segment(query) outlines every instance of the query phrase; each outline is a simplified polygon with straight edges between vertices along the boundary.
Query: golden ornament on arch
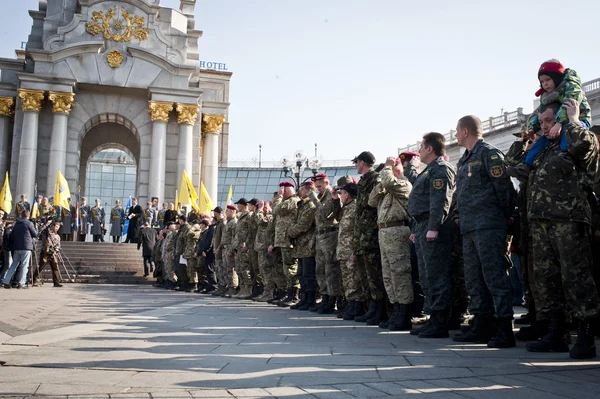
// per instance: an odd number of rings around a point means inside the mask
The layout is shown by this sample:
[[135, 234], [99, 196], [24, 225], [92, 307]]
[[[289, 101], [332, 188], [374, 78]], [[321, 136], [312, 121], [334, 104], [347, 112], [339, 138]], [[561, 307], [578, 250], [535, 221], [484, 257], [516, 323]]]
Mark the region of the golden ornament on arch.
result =
[[107, 55], [107, 59], [108, 63], [111, 68], [119, 68], [122, 64], [124, 60], [124, 56], [123, 55], [120, 51], [116, 50], [111, 50]]

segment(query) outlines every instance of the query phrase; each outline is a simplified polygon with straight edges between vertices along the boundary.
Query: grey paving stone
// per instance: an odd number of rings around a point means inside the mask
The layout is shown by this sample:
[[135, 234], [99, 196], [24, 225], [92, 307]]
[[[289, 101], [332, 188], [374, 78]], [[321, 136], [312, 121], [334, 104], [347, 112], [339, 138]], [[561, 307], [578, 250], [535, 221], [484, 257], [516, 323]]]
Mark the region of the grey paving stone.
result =
[[371, 387], [386, 394], [391, 395], [397, 395], [405, 388], [400, 385], [392, 382], [366, 382], [364, 385]]
[[264, 389], [260, 388], [256, 388], [252, 389], [232, 389], [228, 390], [230, 394], [237, 398], [260, 397], [273, 397], [273, 395]]
[[368, 397], [381, 396], [386, 394], [386, 392], [375, 389], [374, 387], [363, 384], [339, 384], [333, 385], [335, 389], [336, 388], [355, 397], [364, 398]]
[[234, 398], [227, 390], [223, 389], [207, 389], [205, 390], [190, 390], [190, 394], [191, 394], [193, 398]]
[[354, 396], [335, 388], [331, 386], [322, 386], [318, 387], [302, 387], [302, 389], [308, 393], [313, 395], [318, 398], [323, 399], [353, 399], [356, 397]]

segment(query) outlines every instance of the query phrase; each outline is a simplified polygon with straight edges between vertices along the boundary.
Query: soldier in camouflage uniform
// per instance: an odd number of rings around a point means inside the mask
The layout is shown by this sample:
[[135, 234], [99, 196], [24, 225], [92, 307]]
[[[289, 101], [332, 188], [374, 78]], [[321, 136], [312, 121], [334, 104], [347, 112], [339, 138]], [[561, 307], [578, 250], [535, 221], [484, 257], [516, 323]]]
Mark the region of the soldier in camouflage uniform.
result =
[[252, 198], [248, 203], [248, 208], [251, 215], [249, 236], [248, 237], [248, 251], [250, 263], [250, 268], [252, 280], [251, 298], [256, 298], [261, 292], [263, 288], [263, 283], [259, 268], [258, 252], [254, 249], [259, 222], [257, 212], [259, 208], [258, 207], [259, 202], [262, 204], [258, 199]]
[[[270, 265], [268, 269], [269, 279], [273, 281], [275, 288], [272, 299], [267, 300], [268, 303], [277, 303], [282, 300], [287, 296], [287, 284], [285, 276], [283, 272], [281, 249], [274, 247], [275, 237], [275, 231], [276, 219], [271, 210], [271, 219], [267, 226], [265, 234], [265, 245], [267, 249], [266, 257]], [[274, 208], [279, 201], [278, 199], [279, 192], [274, 192], [271, 203]]]
[[187, 267], [185, 264], [181, 263], [181, 258], [185, 249], [185, 238], [191, 227], [189, 224], [185, 215], [180, 215], [179, 220], [179, 229], [175, 238], [174, 251], [175, 270], [178, 277], [178, 285], [177, 290], [182, 291], [186, 290], [190, 284]]
[[253, 223], [253, 213], [248, 211], [248, 201], [244, 198], [240, 198], [236, 203], [238, 210], [238, 219], [232, 244], [235, 254], [235, 267], [240, 283], [240, 292], [232, 298], [243, 299], [249, 298], [252, 294], [252, 285], [251, 269], [249, 253], [249, 249], [251, 241], [251, 231]]
[[[507, 271], [508, 267], [506, 260], [508, 219], [514, 214], [516, 195], [512, 183], [506, 172], [503, 154], [498, 149], [482, 140], [483, 130], [481, 122], [476, 116], [465, 116], [458, 121], [456, 135], [458, 144], [466, 149], [458, 164], [456, 197], [463, 243], [463, 251], [466, 285], [471, 298], [470, 309], [475, 316], [472, 328], [465, 335], [453, 337], [456, 342], [488, 342], [488, 347], [503, 348], [516, 346], [512, 327], [513, 316], [511, 287]], [[494, 312], [498, 320], [498, 329], [494, 335]]]
[[308, 196], [316, 208], [315, 218], [317, 239], [316, 242], [316, 270], [317, 280], [322, 298], [321, 304], [310, 310], [320, 312], [323, 314], [332, 314], [335, 310], [336, 304], [341, 307], [342, 298], [341, 291], [341, 272], [339, 263], [336, 259], [336, 254], [338, 230], [337, 221], [334, 216], [333, 211], [333, 203], [331, 189], [329, 180], [327, 174], [317, 174], [312, 179], [319, 193], [318, 197], [315, 191], [310, 190]]
[[443, 135], [438, 133], [428, 133], [423, 138], [419, 151], [421, 161], [427, 165], [414, 183], [408, 206], [409, 213], [414, 221], [412, 232], [417, 254], [419, 270], [419, 278], [425, 297], [425, 308], [430, 312], [431, 318], [422, 327], [412, 330], [410, 334], [417, 335], [421, 338], [441, 338], [448, 337], [448, 322], [450, 307], [450, 257], [452, 241], [452, 219], [450, 215], [451, 202], [455, 187], [455, 172], [453, 167], [443, 159], [445, 152], [445, 140]]
[[153, 248], [152, 253], [152, 260], [155, 265], [155, 270], [154, 274], [157, 278], [157, 283], [153, 286], [158, 287], [162, 287], [166, 284], [164, 266], [162, 259], [162, 252], [164, 237], [167, 229], [162, 229], [157, 236], [157, 240]]
[[379, 241], [381, 256], [383, 280], [386, 291], [393, 308], [392, 315], [389, 320], [379, 324], [380, 328], [395, 330], [411, 330], [410, 305], [414, 299], [411, 274], [410, 247], [411, 243], [409, 238], [411, 234], [408, 221], [408, 200], [412, 187], [411, 183], [404, 176], [401, 160], [394, 157], [388, 157], [384, 168], [380, 173], [381, 182], [376, 184], [369, 196], [369, 205], [377, 209], [377, 222], [379, 230]]
[[162, 258], [164, 267], [164, 271], [165, 279], [167, 282], [165, 288], [169, 289], [174, 287], [177, 280], [174, 270], [174, 261], [173, 248], [177, 225], [173, 224], [168, 226], [168, 231], [164, 240], [163, 239]]
[[295, 194], [294, 185], [286, 181], [279, 184], [281, 185], [277, 195], [274, 199], [274, 205], [273, 214], [275, 226], [273, 245], [270, 245], [268, 251], [273, 254], [275, 248], [279, 248], [281, 252], [281, 262], [278, 266], [283, 272], [286, 282], [287, 295], [282, 302], [292, 302], [294, 303], [298, 301], [298, 293], [300, 285], [297, 275], [298, 262], [294, 257], [293, 250], [288, 233], [289, 227], [293, 224], [298, 206], [299, 197]]
[[237, 223], [237, 208], [232, 205], [227, 205], [226, 210], [226, 224], [224, 228], [221, 240], [221, 244], [219, 250], [222, 255], [225, 268], [225, 281], [229, 289], [221, 296], [230, 297], [237, 293], [238, 281], [238, 277], [235, 268], [235, 254], [233, 250], [233, 240]]
[[377, 325], [381, 322], [387, 320], [386, 305], [386, 294], [382, 276], [381, 259], [378, 236], [377, 215], [377, 210], [368, 204], [369, 195], [376, 184], [380, 182], [379, 174], [372, 169], [376, 159], [371, 152], [364, 151], [351, 161], [355, 163], [358, 174], [363, 175], [358, 183], [358, 193], [356, 201], [356, 219], [354, 239], [355, 241], [357, 266], [366, 273], [368, 284], [368, 296], [370, 300], [369, 310], [365, 315], [356, 317], [354, 321], [365, 322], [369, 325]]
[[540, 341], [527, 344], [528, 351], [568, 351], [564, 319], [570, 310], [580, 322], [577, 341], [570, 353], [570, 358], [585, 359], [596, 357], [596, 351], [592, 321], [599, 315], [600, 301], [591, 271], [592, 257], [590, 245], [591, 196], [598, 169], [598, 143], [594, 134], [582, 127], [579, 122], [579, 107], [576, 101], [570, 100], [564, 106], [567, 110], [569, 121], [564, 128], [564, 135], [568, 144], [568, 151], [574, 163], [570, 170], [562, 169], [560, 164], [553, 161], [561, 152], [559, 139], [549, 136], [560, 104], [552, 103], [542, 108], [538, 114], [544, 135], [550, 139], [549, 143], [537, 156], [534, 163], [534, 170], [529, 177], [530, 190], [528, 206], [531, 234], [533, 238], [534, 268], [537, 289], [546, 302], [545, 307], [540, 311], [551, 316], [548, 332]]
[[263, 285], [263, 294], [254, 300], [260, 302], [267, 302], [273, 299], [273, 294], [276, 287], [272, 273], [272, 265], [267, 256], [267, 234], [270, 222], [272, 221], [272, 216], [270, 206], [268, 202], [259, 201], [257, 204], [257, 210], [255, 214], [257, 222], [257, 232], [254, 245], [254, 249], [258, 256], [259, 273], [261, 277]]
[[183, 252], [183, 258], [186, 259], [187, 274], [189, 281], [186, 291], [191, 292], [198, 289], [199, 262], [199, 258], [195, 256], [196, 254], [196, 248], [201, 232], [200, 224], [194, 224], [188, 229], [183, 238], [183, 243], [184, 247]]
[[215, 262], [215, 267], [218, 289], [211, 295], [216, 296], [222, 295], [227, 291], [226, 274], [223, 258], [224, 254], [221, 250], [221, 241], [226, 224], [226, 220], [222, 217], [223, 211], [221, 207], [216, 207], [213, 211], [214, 214], [215, 226], [212, 245], [214, 250]]

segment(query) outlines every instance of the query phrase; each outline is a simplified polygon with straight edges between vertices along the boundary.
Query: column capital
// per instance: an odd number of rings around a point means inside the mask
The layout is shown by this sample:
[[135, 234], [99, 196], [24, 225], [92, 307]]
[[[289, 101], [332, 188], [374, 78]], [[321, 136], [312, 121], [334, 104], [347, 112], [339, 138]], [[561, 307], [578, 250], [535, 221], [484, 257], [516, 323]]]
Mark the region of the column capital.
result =
[[224, 115], [214, 114], [203, 114], [202, 123], [202, 134], [210, 133], [214, 133], [219, 134], [223, 125], [225, 117]]
[[14, 104], [15, 102], [13, 97], [10, 97], [0, 96], [0, 116], [6, 116], [10, 117], [14, 115]]
[[149, 103], [149, 111], [152, 121], [159, 121], [168, 122], [169, 118], [169, 114], [173, 107], [173, 103], [169, 102], [155, 101], [151, 100]]
[[75, 95], [74, 93], [49, 91], [48, 99], [52, 102], [53, 113], [61, 113], [69, 115], [75, 103], [74, 99]]
[[178, 124], [186, 124], [195, 125], [199, 113], [200, 107], [198, 104], [192, 104], [176, 103], [176, 110], [178, 117]]
[[23, 111], [30, 111], [41, 112], [41, 104], [44, 98], [44, 93], [42, 90], [38, 90], [24, 89], [20, 88], [18, 91], [18, 95], [22, 102], [22, 107]]

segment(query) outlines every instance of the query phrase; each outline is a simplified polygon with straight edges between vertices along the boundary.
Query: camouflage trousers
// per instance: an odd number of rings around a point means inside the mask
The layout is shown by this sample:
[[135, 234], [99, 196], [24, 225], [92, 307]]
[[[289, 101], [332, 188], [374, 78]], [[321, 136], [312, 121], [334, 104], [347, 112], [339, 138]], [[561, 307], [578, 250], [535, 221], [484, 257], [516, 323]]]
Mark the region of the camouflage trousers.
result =
[[198, 284], [199, 280], [198, 278], [199, 274], [199, 259], [197, 258], [188, 258], [187, 260], [186, 258], [187, 264], [187, 275], [190, 283]]
[[235, 253], [235, 269], [237, 273], [239, 280], [239, 284], [248, 286], [252, 285], [251, 270], [250, 257], [249, 252], [244, 252], [239, 247]]
[[450, 257], [452, 240], [451, 233], [451, 221], [448, 221], [441, 226], [438, 232], [438, 238], [433, 241], [428, 241], [426, 237], [428, 229], [429, 220], [425, 220], [414, 225], [413, 232], [415, 235], [415, 247], [417, 255], [419, 274], [419, 279], [421, 287], [425, 296], [424, 308], [429, 312], [448, 309], [450, 305], [450, 267], [451, 261]]
[[317, 282], [319, 286], [319, 292], [323, 295], [337, 296], [341, 294], [341, 284], [342, 278], [339, 264], [336, 260], [336, 255], [338, 231], [334, 230], [323, 234], [318, 234], [316, 238], [316, 246]]
[[240, 282], [237, 273], [235, 269], [235, 259], [234, 254], [229, 252], [231, 250], [227, 247], [224, 251], [223, 257], [225, 269], [225, 281], [227, 286], [231, 288], [237, 288]]
[[588, 319], [596, 317], [599, 313], [600, 307], [600, 301], [591, 271], [593, 259], [590, 244], [590, 227], [583, 223], [542, 220], [532, 220], [530, 226], [530, 232], [533, 238], [533, 254], [535, 282], [540, 295], [546, 302], [541, 312], [546, 314], [551, 311], [557, 311], [567, 314], [570, 310], [578, 319]]
[[272, 275], [272, 270], [273, 268], [267, 256], [267, 249], [256, 251], [258, 260], [259, 275], [261, 276], [261, 281], [266, 291], [270, 292], [275, 289], [275, 284], [274, 279]]
[[520, 257], [523, 265], [523, 281], [526, 288], [526, 301], [530, 310], [535, 310], [536, 320], [540, 321], [548, 318], [548, 315], [543, 313], [542, 309], [548, 308], [545, 299], [541, 296], [537, 287], [534, 269], [533, 250], [533, 239], [530, 235], [526, 241], [527, 251], [525, 255]]
[[167, 255], [163, 258], [164, 270], [164, 278], [168, 281], [174, 282], [177, 281], [177, 280], [174, 269], [174, 261], [169, 258], [173, 255]]
[[341, 259], [339, 262], [341, 269], [342, 279], [342, 283], [346, 300], [351, 301], [362, 301], [366, 300], [366, 296], [364, 284], [367, 278], [366, 275], [362, 275], [356, 264], [356, 260], [352, 258], [348, 259]]
[[462, 235], [465, 278], [466, 287], [471, 299], [469, 307], [471, 313], [477, 315], [487, 315], [495, 313], [498, 318], [509, 318], [513, 317], [512, 293], [505, 256], [506, 250], [506, 231], [502, 229], [486, 229], [472, 231]]
[[462, 240], [459, 227], [456, 223], [452, 223], [452, 244], [450, 270], [450, 306], [455, 309], [460, 307], [461, 311], [466, 311], [469, 301], [468, 294], [466, 290], [464, 270], [464, 263], [462, 247]]
[[217, 253], [219, 254], [215, 254], [215, 269], [217, 281], [217, 283], [219, 287], [226, 287], [227, 285], [226, 272], [226, 268], [223, 261], [223, 257], [221, 252]]
[[248, 253], [250, 262], [250, 269], [253, 285], [262, 285], [262, 277], [260, 271], [258, 256], [258, 252], [253, 249], [249, 249]]
[[297, 275], [298, 263], [297, 259], [294, 256], [293, 249], [289, 248], [281, 248], [281, 258], [282, 262], [281, 267], [286, 283], [286, 288], [300, 288], [299, 280]]
[[369, 298], [375, 301], [385, 299], [386, 295], [383, 279], [381, 264], [381, 254], [379, 250], [375, 252], [368, 252], [357, 254], [356, 259], [357, 266], [359, 269], [359, 273], [367, 276], [367, 285], [366, 290]]
[[267, 259], [270, 263], [269, 278], [273, 283], [277, 289], [284, 290], [288, 288], [286, 278], [283, 272], [283, 266], [282, 253], [281, 248], [274, 248], [272, 253], [267, 253]]
[[378, 234], [381, 256], [383, 283], [389, 299], [392, 304], [409, 304], [413, 302], [414, 298], [412, 283], [410, 255], [410, 249], [411, 243], [409, 239], [411, 233], [409, 228], [405, 226], [397, 226], [380, 229]]

